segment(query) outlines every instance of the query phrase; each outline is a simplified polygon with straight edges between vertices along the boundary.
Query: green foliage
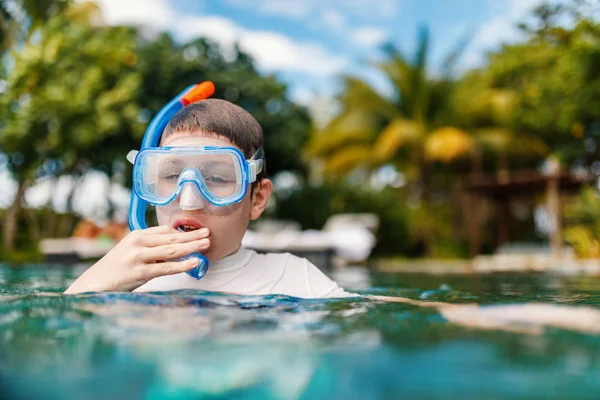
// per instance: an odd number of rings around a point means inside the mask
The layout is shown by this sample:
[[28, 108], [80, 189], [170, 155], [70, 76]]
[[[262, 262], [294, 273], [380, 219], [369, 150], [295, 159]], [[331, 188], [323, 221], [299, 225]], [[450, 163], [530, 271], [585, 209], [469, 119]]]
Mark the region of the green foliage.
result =
[[153, 40], [141, 43], [138, 57], [142, 83], [137, 100], [147, 120], [175, 95], [189, 85], [206, 80], [214, 81], [217, 90], [213, 97], [226, 99], [242, 107], [252, 114], [262, 126], [265, 139], [265, 153], [267, 157], [268, 173], [273, 174], [281, 170], [292, 170], [303, 171], [304, 167], [298, 150], [306, 143], [310, 120], [306, 108], [295, 105], [287, 97], [287, 88], [273, 76], [263, 76], [255, 68], [252, 59], [238, 48], [234, 49], [234, 54], [226, 59], [221, 48], [214, 42], [201, 38], [179, 45], [167, 34], [162, 34]]
[[237, 48], [232, 58], [226, 60], [218, 45], [203, 38], [179, 45], [165, 33], [150, 41], [141, 38], [133, 27], [94, 27], [82, 22], [81, 13], [70, 10], [51, 17], [38, 28], [39, 39], [29, 41], [11, 53], [12, 65], [7, 75], [8, 91], [1, 98], [0, 149], [9, 154], [18, 153], [17, 162], [9, 165], [16, 176], [31, 177], [45, 159], [59, 160], [68, 172], [78, 166], [82, 168], [99, 167], [110, 172], [114, 159], [122, 159], [128, 150], [138, 146], [145, 127], [154, 114], [175, 95], [189, 85], [206, 80], [213, 80], [218, 88], [215, 97], [224, 98], [242, 106], [255, 116], [264, 129], [269, 170], [271, 174], [283, 169], [303, 170], [298, 150], [306, 140], [309, 122], [307, 111], [289, 101], [285, 86], [272, 76], [261, 76], [254, 67], [252, 60]]
[[[80, 175], [91, 168], [100, 169], [112, 176], [114, 168], [122, 169], [125, 156], [129, 150], [139, 147], [144, 130], [155, 113], [186, 87], [205, 80], [212, 80], [218, 89], [215, 97], [227, 99], [241, 106], [254, 115], [263, 128], [266, 146], [268, 172], [272, 174], [284, 169], [304, 170], [299, 150], [306, 140], [310, 120], [306, 109], [292, 103], [287, 97], [287, 88], [273, 76], [262, 76], [255, 68], [252, 59], [237, 48], [227, 59], [217, 44], [201, 38], [183, 44], [174, 42], [166, 33], [147, 41], [136, 28], [120, 26], [111, 27], [103, 26], [94, 3], [45, 0], [37, 3], [23, 0], [14, 2], [26, 11], [22, 20], [16, 21], [15, 27], [20, 30], [10, 42], [14, 47], [6, 56], [1, 78], [7, 82], [6, 92], [0, 98], [0, 150], [7, 155], [8, 168], [22, 189], [44, 175], [58, 176], [62, 174]], [[29, 242], [18, 237], [18, 233], [41, 223], [33, 219], [25, 221], [23, 230], [15, 225], [24, 212], [20, 209], [22, 190], [3, 222], [5, 247], [12, 248], [15, 243], [25, 247]], [[8, 17], [4, 1], [0, 6], [0, 18]]]
[[[409, 182], [406, 188], [423, 201], [422, 222], [427, 232], [424, 236], [426, 254], [434, 254], [435, 222], [428, 211], [432, 177], [436, 170], [436, 163], [448, 164], [472, 153], [474, 145], [471, 135], [461, 129], [448, 125], [453, 123], [450, 104], [455, 83], [451, 77], [452, 66], [465, 43], [451, 51], [444, 66], [444, 76], [433, 77], [428, 69], [429, 35], [427, 29], [420, 29], [416, 52], [413, 57], [408, 57], [391, 44], [385, 47], [386, 59], [374, 65], [383, 73], [394, 90], [392, 97], [385, 97], [363, 80], [355, 77], [345, 77], [345, 87], [339, 98], [342, 112], [322, 130], [313, 132], [307, 147], [309, 153], [323, 160], [324, 167], [321, 174], [325, 180], [334, 180], [344, 177], [361, 168], [370, 173], [385, 164], [395, 165], [402, 172]], [[447, 187], [449, 182], [441, 182]]]
[[525, 42], [503, 46], [500, 51], [490, 54], [488, 64], [485, 68], [471, 73], [465, 77], [465, 87], [500, 90], [511, 93], [514, 109], [507, 121], [513, 130], [536, 133], [565, 163], [571, 163], [582, 155], [581, 137], [598, 135], [597, 123], [600, 119], [600, 107], [593, 106], [600, 103], [600, 70], [596, 67], [600, 61], [600, 24], [579, 15], [572, 29], [559, 26], [559, 21], [568, 15], [568, 7], [541, 6], [534, 12], [531, 23], [522, 27], [528, 38]]
[[52, 17], [62, 12], [71, 5], [72, 0], [0, 0], [0, 55], [16, 43], [21, 42], [28, 38], [31, 33], [43, 23]]
[[143, 126], [137, 121], [138, 107], [134, 100], [140, 84], [140, 74], [135, 70], [136, 56], [135, 31], [129, 28], [116, 27], [96, 28], [73, 22], [61, 15], [50, 19], [39, 31], [39, 40], [30, 41], [24, 46], [11, 54], [14, 64], [6, 77], [8, 90], [0, 99], [0, 109], [2, 124], [0, 131], [0, 148], [9, 155], [19, 154], [10, 158], [10, 168], [19, 181], [32, 178], [39, 167], [48, 159], [59, 160], [67, 171], [72, 171], [79, 165], [88, 163], [112, 162], [115, 148], [125, 137], [139, 137]]
[[[449, 74], [461, 47], [451, 52], [444, 67], [446, 75], [433, 78], [428, 71], [429, 34], [427, 29], [421, 29], [415, 55], [410, 59], [391, 44], [385, 47], [386, 59], [373, 65], [383, 73], [394, 90], [392, 97], [385, 97], [363, 80], [350, 76], [344, 78], [345, 86], [339, 97], [342, 112], [322, 130], [314, 132], [307, 148], [311, 154], [324, 160], [325, 165], [323, 176], [333, 179], [349, 174], [357, 167], [365, 167], [371, 170], [386, 163], [394, 163], [404, 170], [423, 167], [428, 161], [450, 162], [472, 151], [471, 137], [459, 129], [447, 130], [444, 135], [436, 135], [436, 129], [444, 127], [452, 121], [448, 112], [454, 83]], [[426, 178], [421, 175], [420, 180]]]
[[595, 257], [600, 257], [600, 199], [596, 190], [590, 187], [585, 187], [581, 192], [579, 197], [565, 209], [565, 217], [567, 222], [564, 235], [566, 241], [572, 245], [577, 255], [584, 258]]

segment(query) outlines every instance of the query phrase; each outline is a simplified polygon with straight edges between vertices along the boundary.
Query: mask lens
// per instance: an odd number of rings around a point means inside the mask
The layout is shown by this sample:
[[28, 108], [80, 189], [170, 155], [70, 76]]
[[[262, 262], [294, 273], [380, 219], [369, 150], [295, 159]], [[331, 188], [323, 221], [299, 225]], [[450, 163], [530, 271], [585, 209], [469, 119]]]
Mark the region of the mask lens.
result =
[[241, 185], [241, 172], [238, 164], [232, 155], [228, 154], [220, 154], [218, 155], [207, 155], [198, 168], [205, 182], [208, 191], [214, 196], [218, 198], [224, 198], [232, 196], [237, 193]]
[[[153, 182], [151, 189], [158, 198], [164, 199], [168, 198], [177, 190], [180, 183], [191, 181], [195, 182], [214, 197], [223, 199], [237, 194], [242, 188], [242, 175], [240, 163], [234, 155], [225, 153], [206, 153], [204, 154], [181, 154], [177, 155], [155, 154], [147, 156], [147, 176], [144, 180], [148, 183]], [[185, 173], [182, 178], [182, 173], [190, 169], [197, 171], [202, 177], [203, 182], [198, 181], [196, 174]]]
[[168, 198], [176, 190], [180, 176], [184, 168], [183, 164], [174, 159], [174, 157], [164, 157], [158, 161], [157, 192], [157, 196], [160, 198]]

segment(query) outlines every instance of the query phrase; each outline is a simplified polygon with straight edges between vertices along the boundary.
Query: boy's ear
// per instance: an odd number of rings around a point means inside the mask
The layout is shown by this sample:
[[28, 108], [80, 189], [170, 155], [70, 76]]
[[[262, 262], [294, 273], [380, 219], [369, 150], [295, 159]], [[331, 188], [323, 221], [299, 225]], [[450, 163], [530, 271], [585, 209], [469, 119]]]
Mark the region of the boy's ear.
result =
[[263, 212], [267, 204], [272, 192], [273, 185], [270, 179], [264, 178], [259, 183], [255, 185], [252, 196], [251, 200], [252, 204], [251, 203], [250, 219], [254, 220], [258, 219]]

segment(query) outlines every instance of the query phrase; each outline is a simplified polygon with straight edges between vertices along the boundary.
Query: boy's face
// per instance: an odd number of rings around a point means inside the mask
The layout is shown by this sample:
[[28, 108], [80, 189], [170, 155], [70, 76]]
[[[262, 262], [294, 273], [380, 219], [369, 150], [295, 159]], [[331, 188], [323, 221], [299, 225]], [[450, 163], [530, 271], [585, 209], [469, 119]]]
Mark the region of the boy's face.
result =
[[[220, 207], [209, 205], [208, 200], [203, 202], [208, 206], [197, 209], [181, 209], [180, 204], [181, 194], [167, 206], [156, 207], [157, 218], [160, 225], [168, 225], [176, 229], [181, 224], [209, 228], [211, 245], [205, 254], [210, 261], [218, 260], [235, 252], [240, 246], [250, 220], [257, 219], [262, 213], [272, 192], [272, 184], [270, 180], [264, 178], [254, 189], [252, 194], [249, 186], [246, 196], [239, 202], [228, 206]], [[232, 146], [238, 148], [232, 142], [223, 137], [212, 134], [177, 132], [161, 141], [161, 146]], [[203, 196], [199, 192], [197, 196]]]

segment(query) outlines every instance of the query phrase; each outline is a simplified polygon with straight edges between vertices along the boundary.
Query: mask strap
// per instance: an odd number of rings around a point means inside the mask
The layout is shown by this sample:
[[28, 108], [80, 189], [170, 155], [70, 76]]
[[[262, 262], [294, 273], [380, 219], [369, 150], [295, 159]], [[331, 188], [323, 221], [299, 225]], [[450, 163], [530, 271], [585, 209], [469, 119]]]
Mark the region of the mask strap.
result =
[[248, 160], [249, 168], [249, 173], [250, 183], [255, 182], [258, 174], [263, 170], [264, 162], [264, 153], [261, 145], [252, 157]]
[[135, 159], [137, 155], [140, 152], [137, 150], [131, 150], [127, 155], [126, 157], [128, 161], [132, 164], [135, 164]]

